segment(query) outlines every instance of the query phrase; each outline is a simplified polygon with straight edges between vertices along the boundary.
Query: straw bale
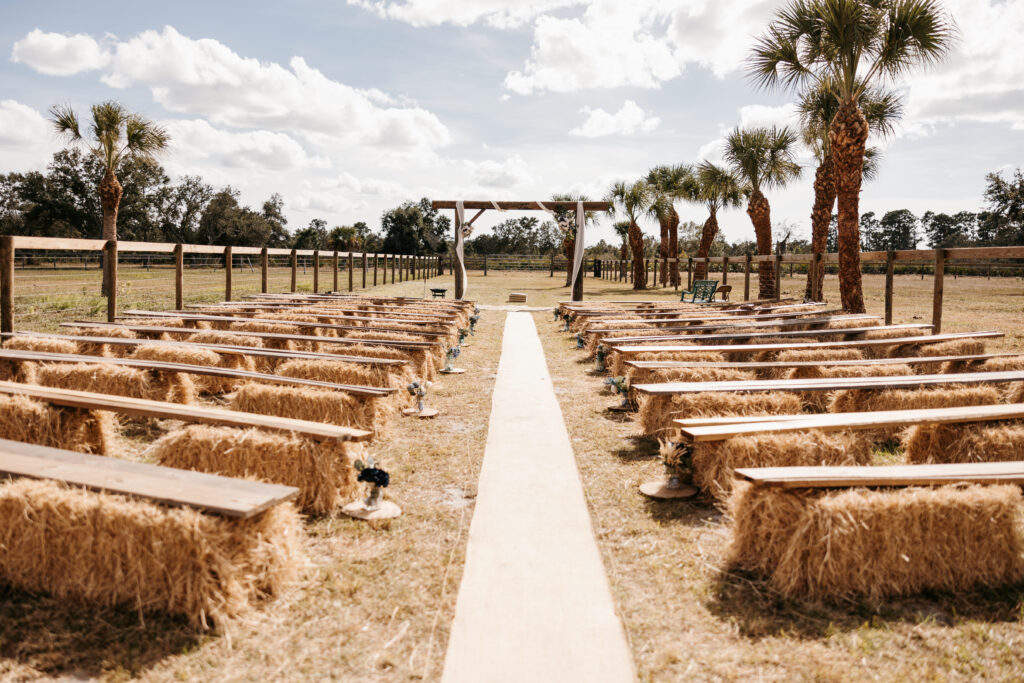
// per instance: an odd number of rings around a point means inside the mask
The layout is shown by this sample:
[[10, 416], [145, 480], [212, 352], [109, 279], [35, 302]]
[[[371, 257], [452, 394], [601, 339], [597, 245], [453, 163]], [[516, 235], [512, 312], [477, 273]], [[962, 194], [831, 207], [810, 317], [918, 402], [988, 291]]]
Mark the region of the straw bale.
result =
[[725, 357], [722, 353], [705, 351], [675, 352], [652, 351], [629, 355], [628, 359], [620, 353], [611, 350], [606, 361], [606, 365], [615, 376], [625, 375], [624, 360], [650, 361], [714, 362], [725, 362]]
[[[912, 368], [905, 364], [887, 364], [868, 366], [804, 366], [793, 368], [784, 375], [784, 379], [837, 378], [869, 377], [884, 376], [899, 376], [913, 374]], [[800, 396], [806, 407], [817, 412], [827, 412], [832, 399], [829, 391], [807, 391], [800, 392]]]
[[876, 327], [881, 325], [882, 321], [875, 319], [841, 319], [837, 320], [832, 320], [827, 323], [827, 329], [843, 329], [867, 327]]
[[[110, 357], [122, 357], [130, 351], [130, 346], [114, 344], [110, 345], [90, 342], [78, 342], [77, 347], [77, 352], [83, 355]], [[123, 327], [90, 327], [86, 328], [73, 328], [69, 329], [70, 334], [77, 336], [87, 336], [130, 339], [138, 338], [135, 333]]]
[[1021, 490], [1014, 486], [954, 486], [884, 490], [799, 491], [743, 485], [737, 487], [731, 505], [734, 534], [728, 556], [729, 565], [761, 574], [775, 590], [788, 597], [805, 601], [838, 603], [855, 599], [881, 600], [929, 591], [967, 591], [982, 587], [1000, 587], [1018, 582], [1024, 577]]
[[195, 402], [195, 387], [189, 375], [182, 373], [145, 370], [101, 363], [44, 363], [37, 368], [35, 380], [37, 384], [58, 388], [188, 404]]
[[2, 344], [5, 349], [68, 354], [78, 354], [78, 345], [74, 342], [62, 339], [53, 339], [41, 337], [21, 336], [17, 336], [6, 339]]
[[427, 359], [424, 354], [413, 354], [410, 350], [380, 345], [357, 344], [331, 344], [325, 348], [323, 352], [339, 355], [345, 355], [397, 360], [408, 360], [415, 366], [415, 371], [422, 379], [431, 380], [436, 376], [437, 365], [431, 359]]
[[627, 374], [630, 384], [676, 382], [739, 381], [756, 379], [756, 375], [752, 371], [730, 368], [706, 367], [637, 368], [635, 368], [630, 366]]
[[1019, 422], [1002, 422], [998, 423], [967, 423], [916, 425], [905, 431], [904, 444], [907, 461], [913, 463], [959, 463], [1015, 461], [1024, 460], [1024, 425]]
[[969, 339], [962, 339], [930, 344], [914, 343], [894, 346], [873, 347], [865, 351], [872, 358], [897, 357], [918, 357], [948, 355], [952, 356], [961, 355], [972, 355], [985, 353], [985, 344], [983, 340]]
[[254, 478], [271, 483], [293, 486], [301, 490], [296, 504], [304, 513], [321, 515], [334, 513], [343, 505], [357, 498], [363, 491], [363, 485], [357, 482], [357, 474], [353, 465], [356, 459], [366, 458], [363, 444], [335, 441], [319, 442], [293, 434], [277, 433], [253, 429], [248, 430], [200, 425], [193, 425], [166, 435], [153, 444], [150, 453], [161, 465], [243, 478]]
[[802, 405], [796, 394], [780, 392], [732, 393], [728, 392], [709, 392], [705, 393], [639, 395], [639, 420], [643, 434], [661, 435], [675, 428], [671, 422], [676, 419], [695, 417], [749, 416], [800, 413]]
[[0, 438], [79, 452], [105, 455], [109, 453], [117, 432], [117, 424], [113, 414], [109, 412], [52, 406], [23, 396], [0, 394], [0, 413], [4, 419], [0, 421]]
[[337, 390], [321, 390], [308, 387], [293, 387], [248, 383], [238, 389], [231, 402], [231, 410], [292, 418], [364, 429], [381, 433], [394, 407], [390, 402], [377, 397], [359, 396]]
[[22, 590], [47, 592], [59, 599], [183, 615], [195, 628], [207, 628], [211, 621], [220, 627], [251, 612], [254, 603], [280, 594], [295, 579], [304, 564], [301, 521], [291, 504], [280, 505], [250, 519], [234, 520], [204, 514], [189, 508], [170, 508], [116, 494], [94, 492], [53, 482], [22, 479], [0, 487], [0, 579]]
[[930, 334], [929, 330], [925, 328], [905, 328], [903, 329], [871, 330], [864, 333], [864, 339], [886, 339], [924, 336]]
[[29, 384], [33, 384], [37, 383], [37, 371], [38, 363], [25, 361], [2, 359], [0, 362], [0, 381], [8, 381]]
[[[858, 360], [863, 359], [863, 353], [858, 349], [846, 348], [848, 349], [818, 349], [796, 350], [785, 350], [773, 355], [769, 360], [783, 363], [794, 362], [813, 362], [843, 360]], [[791, 368], [782, 367], [770, 368], [759, 371], [764, 379], [780, 379], [784, 377], [790, 372]]]
[[342, 384], [349, 384], [365, 386], [388, 387], [403, 389], [413, 379], [410, 365], [388, 366], [354, 363], [342, 361], [296, 359], [286, 362], [277, 368], [276, 374], [283, 376]]
[[[187, 341], [197, 344], [202, 344], [264, 348], [263, 342], [260, 338], [220, 331], [204, 331], [186, 338]], [[282, 359], [270, 357], [242, 356], [224, 354], [225, 367], [234, 367], [262, 372], [272, 372]]]
[[[229, 331], [278, 334], [295, 336], [302, 333], [293, 326], [279, 323], [235, 322], [229, 325]], [[305, 340], [267, 338], [263, 340], [265, 348], [286, 350], [319, 351], [319, 343]], [[321, 336], [315, 334], [307, 336]]]
[[894, 389], [846, 390], [835, 392], [829, 407], [829, 412], [857, 412], [936, 408], [998, 404], [1001, 395], [995, 386], [987, 386], [947, 386], [925, 389], [898, 390]]
[[151, 327], [167, 327], [182, 328], [186, 327], [184, 319], [178, 318], [164, 318], [146, 317], [144, 318], [130, 318], [120, 321], [125, 325]]
[[[221, 367], [233, 369], [251, 370], [254, 366], [251, 357], [228, 354], [221, 355], [211, 350], [197, 347], [191, 348], [174, 346], [142, 345], [131, 355], [134, 359], [149, 360], [212, 367]], [[226, 378], [197, 374], [189, 375], [198, 393], [212, 395], [230, 392], [237, 388], [242, 380], [231, 378]]]
[[804, 432], [754, 435], [709, 442], [699, 442], [694, 445], [692, 456], [693, 480], [695, 485], [709, 492], [721, 501], [726, 501], [733, 488], [735, 468], [754, 467], [866, 465], [870, 463], [872, 455], [872, 440], [869, 435], [859, 431], [839, 432], [824, 432], [812, 430]]

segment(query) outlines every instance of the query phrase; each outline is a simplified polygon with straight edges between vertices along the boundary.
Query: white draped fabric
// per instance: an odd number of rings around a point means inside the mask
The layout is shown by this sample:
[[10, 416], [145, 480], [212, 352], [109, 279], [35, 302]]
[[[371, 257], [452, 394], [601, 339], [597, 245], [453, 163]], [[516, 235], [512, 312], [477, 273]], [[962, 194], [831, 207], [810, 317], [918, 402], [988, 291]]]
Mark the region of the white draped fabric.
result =
[[574, 258], [572, 277], [570, 281], [571, 287], [575, 286], [576, 279], [582, 266], [584, 254], [584, 236], [585, 214], [583, 207], [583, 201], [578, 201], [576, 211], [576, 228]]
[[458, 200], [456, 203], [457, 224], [455, 232], [455, 251], [461, 274], [463, 298], [465, 297], [468, 290], [468, 279], [464, 257], [464, 232], [466, 228], [465, 223], [465, 215], [464, 204], [462, 200]]

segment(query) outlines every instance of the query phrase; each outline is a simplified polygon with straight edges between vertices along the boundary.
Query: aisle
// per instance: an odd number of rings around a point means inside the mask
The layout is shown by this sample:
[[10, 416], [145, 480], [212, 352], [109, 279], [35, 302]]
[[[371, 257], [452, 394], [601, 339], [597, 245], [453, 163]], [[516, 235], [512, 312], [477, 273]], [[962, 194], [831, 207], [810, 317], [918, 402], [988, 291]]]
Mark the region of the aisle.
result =
[[542, 681], [621, 682], [635, 680], [631, 657], [612, 599], [593, 532], [572, 450], [531, 314], [511, 311], [507, 316], [476, 506], [469, 533], [467, 556], [442, 678], [445, 683], [528, 682]]

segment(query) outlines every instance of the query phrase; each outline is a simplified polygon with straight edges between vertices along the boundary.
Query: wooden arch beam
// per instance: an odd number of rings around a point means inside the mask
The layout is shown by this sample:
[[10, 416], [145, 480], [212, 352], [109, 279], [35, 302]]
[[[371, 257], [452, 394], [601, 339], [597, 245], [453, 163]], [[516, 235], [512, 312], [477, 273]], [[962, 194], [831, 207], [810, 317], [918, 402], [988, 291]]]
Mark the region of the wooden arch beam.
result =
[[[487, 200], [477, 201], [467, 200], [463, 202], [464, 208], [472, 210], [493, 209], [496, 203], [500, 210], [542, 210], [541, 204], [550, 209], [576, 210], [577, 201], [558, 201], [552, 200], [530, 201], [494, 201]], [[612, 206], [610, 202], [602, 201], [583, 201], [584, 211], [609, 211]], [[433, 200], [430, 205], [435, 209], [456, 209], [456, 200]]]

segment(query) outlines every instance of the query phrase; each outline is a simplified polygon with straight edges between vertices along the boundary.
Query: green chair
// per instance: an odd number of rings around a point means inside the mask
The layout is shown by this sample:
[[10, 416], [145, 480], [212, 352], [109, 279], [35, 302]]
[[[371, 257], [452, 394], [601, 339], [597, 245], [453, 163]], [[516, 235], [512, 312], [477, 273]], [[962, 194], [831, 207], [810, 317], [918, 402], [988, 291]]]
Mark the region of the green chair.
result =
[[[711, 303], [714, 298], [718, 284], [718, 280], [698, 280], [694, 281], [692, 290], [682, 291], [680, 301], [688, 303]], [[687, 296], [692, 297], [687, 301]]]

